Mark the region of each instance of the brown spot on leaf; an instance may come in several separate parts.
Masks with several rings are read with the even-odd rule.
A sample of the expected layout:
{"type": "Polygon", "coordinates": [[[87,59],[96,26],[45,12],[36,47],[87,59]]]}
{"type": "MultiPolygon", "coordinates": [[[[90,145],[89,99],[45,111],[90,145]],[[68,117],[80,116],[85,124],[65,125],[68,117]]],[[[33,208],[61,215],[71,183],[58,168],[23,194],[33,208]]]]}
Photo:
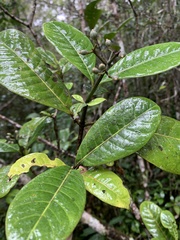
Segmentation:
{"type": "Polygon", "coordinates": [[[102,191],[105,195],[106,190],[102,190],[102,191]]]}
{"type": "Polygon", "coordinates": [[[25,168],[25,164],[21,164],[22,167],[25,168]]]}

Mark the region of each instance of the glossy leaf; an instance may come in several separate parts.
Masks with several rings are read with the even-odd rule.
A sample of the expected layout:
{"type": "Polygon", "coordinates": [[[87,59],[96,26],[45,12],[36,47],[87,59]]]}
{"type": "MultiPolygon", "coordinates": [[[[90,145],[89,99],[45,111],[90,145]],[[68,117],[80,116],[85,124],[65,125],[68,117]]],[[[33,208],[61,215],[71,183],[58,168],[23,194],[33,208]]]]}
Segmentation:
{"type": "Polygon", "coordinates": [[[19,152],[19,148],[18,144],[14,144],[8,143],[6,139],[0,139],[0,152],[6,153],[7,152],[19,152]]]}
{"type": "Polygon", "coordinates": [[[58,52],[65,58],[75,66],[89,79],[93,82],[93,78],[92,69],[95,65],[95,56],[93,53],[85,55],[80,54],[80,51],[84,50],[89,51],[93,50],[93,46],[89,39],[81,32],[77,29],[73,27],[72,26],[62,22],[57,22],[53,21],[55,22],[49,22],[44,24],[43,26],[43,30],[46,37],[55,47],[58,52]]]}
{"type": "Polygon", "coordinates": [[[141,203],[140,208],[140,213],[143,221],[146,227],[153,237],[160,239],[162,238],[164,240],[170,240],[171,238],[168,231],[163,227],[160,220],[161,208],[152,202],[148,201],[145,201],[141,203]]]}
{"type": "Polygon", "coordinates": [[[160,124],[156,132],[153,136],[151,140],[139,151],[138,152],[139,155],[145,159],[159,168],[166,171],[177,174],[180,174],[180,121],[178,121],[169,117],[167,117],[163,116],[160,124]]]}
{"type": "Polygon", "coordinates": [[[129,209],[130,201],[130,196],[128,191],[123,185],[122,181],[116,174],[111,171],[104,169],[98,169],[96,170],[91,170],[87,171],[82,174],[84,179],[85,186],[87,191],[94,195],[104,202],[116,207],[129,209]]]}
{"type": "MultiPolygon", "coordinates": [[[[180,57],[179,59],[180,51],[180,43],[178,42],[169,42],[167,43],[162,43],[150,46],[145,47],[134,51],[128,54],[123,58],[121,59],[116,63],[109,69],[108,74],[112,77],[118,78],[120,79],[127,78],[131,78],[147,76],[157,74],[166,71],[175,67],[179,65],[180,63],[180,57]]],[[[111,80],[111,79],[106,76],[105,76],[102,81],[103,82],[111,80]]]]}
{"type": "Polygon", "coordinates": [[[101,15],[102,11],[103,10],[97,9],[96,5],[97,7],[97,4],[101,1],[99,0],[94,0],[96,1],[91,1],[86,7],[84,11],[84,16],[87,23],[90,28],[93,29],[97,23],[101,15]]]}
{"type": "Polygon", "coordinates": [[[103,98],[96,98],[92,100],[88,103],[86,104],[89,106],[94,106],[99,104],[105,101],[107,99],[103,98]]]}
{"type": "Polygon", "coordinates": [[[42,48],[38,47],[37,49],[39,53],[40,53],[42,58],[46,63],[55,68],[59,67],[58,66],[58,62],[54,54],[51,52],[47,50],[45,50],[42,48]]]}
{"type": "Polygon", "coordinates": [[[72,232],[76,226],[83,212],[85,203],[85,188],[81,174],[76,170],[74,170],[67,166],[62,166],[46,171],[35,178],[25,186],[23,188],[15,197],[8,210],[6,218],[6,232],[7,240],[18,239],[18,240],[31,239],[47,240],[52,239],[58,239],[65,240],[72,232]]]}
{"type": "Polygon", "coordinates": [[[172,236],[175,240],[178,240],[178,236],[177,225],[174,217],[170,211],[164,210],[162,212],[161,210],[160,219],[162,224],[164,228],[167,228],[172,236]]]}
{"type": "Polygon", "coordinates": [[[84,99],[82,98],[83,97],[77,94],[73,94],[72,97],[79,102],[84,103],[84,99]]]}
{"type": "Polygon", "coordinates": [[[45,166],[50,168],[60,166],[65,165],[60,159],[56,158],[54,160],[50,160],[46,154],[42,153],[33,153],[26,155],[17,160],[11,167],[11,168],[8,174],[9,178],[11,178],[16,175],[20,175],[20,174],[28,172],[31,167],[34,166],[38,166],[40,167],[45,166]]]}
{"type": "Polygon", "coordinates": [[[41,55],[35,47],[32,41],[28,38],[22,33],[16,30],[7,30],[0,33],[0,83],[8,89],[13,92],[24,97],[42,104],[52,107],[70,114],[71,99],[68,91],[64,84],[60,81],[56,82],[53,79],[53,73],[48,69],[47,65],[43,60],[41,55]]]}
{"type": "Polygon", "coordinates": [[[45,125],[47,117],[36,117],[38,118],[34,118],[28,122],[24,124],[21,128],[19,132],[19,145],[25,148],[28,148],[37,138],[40,134],[45,125]]]}
{"type": "Polygon", "coordinates": [[[9,179],[8,174],[9,171],[11,166],[9,165],[7,166],[3,166],[5,167],[0,168],[0,198],[5,197],[3,196],[7,195],[10,190],[16,183],[18,179],[18,176],[13,177],[11,180],[9,179]]]}
{"type": "Polygon", "coordinates": [[[160,116],[161,112],[159,107],[152,101],[145,98],[141,98],[136,97],[132,98],[126,99],[116,104],[106,111],[90,129],[83,140],[78,150],[76,161],[81,164],[88,166],[93,166],[102,164],[110,162],[127,156],[135,152],[144,146],[149,140],[152,136],[156,130],[160,122],[160,116]]]}

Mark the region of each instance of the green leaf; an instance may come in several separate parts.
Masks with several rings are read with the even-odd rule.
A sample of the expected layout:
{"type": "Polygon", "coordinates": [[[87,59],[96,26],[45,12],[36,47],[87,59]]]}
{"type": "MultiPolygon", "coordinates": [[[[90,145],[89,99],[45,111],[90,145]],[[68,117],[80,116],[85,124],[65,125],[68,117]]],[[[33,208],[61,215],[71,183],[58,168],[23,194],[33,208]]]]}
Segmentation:
{"type": "Polygon", "coordinates": [[[86,106],[86,103],[75,103],[77,104],[73,104],[71,107],[71,110],[74,116],[75,119],[78,115],[78,114],[82,109],[82,108],[86,106]]]}
{"type": "Polygon", "coordinates": [[[45,166],[51,168],[53,167],[65,165],[60,159],[56,158],[54,160],[50,160],[46,154],[42,153],[33,153],[26,155],[17,160],[11,167],[11,168],[8,174],[9,178],[11,178],[16,175],[20,175],[20,174],[28,172],[31,167],[34,166],[38,166],[40,167],[45,166]]]}
{"type": "Polygon", "coordinates": [[[160,220],[161,208],[152,202],[148,201],[145,201],[141,203],[140,208],[140,213],[143,221],[146,227],[155,239],[156,238],[164,240],[169,240],[171,239],[168,232],[162,225],[160,220]]]}
{"type": "Polygon", "coordinates": [[[3,166],[5,167],[0,168],[0,198],[5,197],[3,196],[7,195],[10,190],[16,183],[18,179],[18,176],[13,177],[11,180],[9,179],[8,174],[9,171],[11,166],[9,165],[7,166],[3,166]]]}
{"type": "MultiPolygon", "coordinates": [[[[179,65],[180,63],[180,57],[179,59],[180,51],[180,43],[178,42],[169,42],[167,43],[163,43],[145,47],[134,51],[128,54],[123,58],[121,59],[116,63],[109,69],[108,74],[112,77],[121,79],[124,78],[129,78],[142,77],[157,74],[166,71],[175,67],[179,65]]],[[[110,81],[111,79],[106,76],[105,76],[101,82],[110,81]]]]}
{"type": "Polygon", "coordinates": [[[160,168],[163,170],[176,174],[180,174],[180,121],[178,121],[174,119],[169,117],[163,116],[160,124],[156,132],[153,136],[151,140],[139,151],[138,152],[139,155],[151,163],[160,168]]]}
{"type": "Polygon", "coordinates": [[[52,67],[57,68],[58,66],[58,62],[54,54],[51,52],[47,50],[45,50],[42,48],[38,47],[37,50],[41,55],[42,59],[48,64],[51,66],[54,66],[52,67]]]}
{"type": "Polygon", "coordinates": [[[36,117],[38,118],[34,118],[28,122],[24,124],[21,128],[19,132],[19,145],[27,149],[35,141],[40,134],[45,125],[47,117],[36,117]]]}
{"type": "Polygon", "coordinates": [[[1,84],[11,91],[17,94],[36,102],[52,107],[70,114],[71,98],[67,89],[61,80],[57,82],[53,81],[53,73],[48,69],[47,65],[43,60],[41,55],[35,47],[32,41],[28,38],[22,33],[16,30],[7,30],[0,33],[0,84],[1,84]]]}
{"type": "Polygon", "coordinates": [[[159,125],[161,116],[160,117],[161,112],[159,106],[152,101],[148,99],[144,98],[135,97],[133,98],[126,99],[116,104],[106,111],[90,129],[83,140],[78,150],[76,161],[80,164],[87,166],[93,166],[103,164],[114,161],[127,156],[135,152],[141,148],[147,143],[154,133],[159,125]]]}
{"type": "Polygon", "coordinates": [[[49,22],[44,24],[43,26],[43,30],[46,37],[55,47],[58,52],[65,58],[75,66],[89,79],[93,82],[93,78],[92,69],[95,65],[95,61],[96,59],[94,54],[93,53],[85,55],[81,55],[79,52],[83,50],[90,51],[93,49],[93,46],[89,39],[81,32],[77,29],[73,27],[72,26],[62,22],[57,22],[53,21],[55,22],[49,22]]]}
{"type": "Polygon", "coordinates": [[[122,181],[116,174],[111,171],[104,169],[98,169],[96,170],[89,170],[83,173],[82,176],[83,176],[86,189],[88,191],[97,197],[104,202],[116,207],[129,209],[130,201],[130,196],[128,191],[123,185],[122,181]]]}
{"type": "Polygon", "coordinates": [[[85,20],[90,28],[93,29],[97,23],[101,15],[102,11],[102,10],[96,8],[97,4],[101,1],[100,0],[97,0],[90,2],[86,7],[84,11],[84,14],[85,20]]]}
{"type": "Polygon", "coordinates": [[[88,103],[86,104],[89,106],[94,106],[99,104],[105,101],[107,99],[103,98],[96,98],[92,100],[88,103]]]}
{"type": "Polygon", "coordinates": [[[18,144],[12,144],[8,143],[6,139],[0,139],[0,152],[5,152],[3,153],[8,152],[19,152],[19,148],[18,144]]]}
{"type": "Polygon", "coordinates": [[[46,171],[35,178],[25,186],[21,190],[15,197],[8,210],[6,218],[6,232],[7,240],[18,239],[28,240],[33,239],[41,239],[45,240],[54,239],[58,239],[65,240],[73,231],[81,217],[85,203],[85,188],[82,176],[77,170],[74,170],[67,166],[62,166],[46,171]]]}
{"type": "Polygon", "coordinates": [[[73,94],[72,97],[79,102],[84,103],[84,99],[82,98],[83,97],[77,94],[73,94]]]}
{"type": "Polygon", "coordinates": [[[171,212],[167,210],[163,210],[162,212],[161,210],[160,219],[162,224],[164,228],[167,228],[172,236],[175,240],[178,240],[178,236],[177,225],[174,217],[171,212]]]}

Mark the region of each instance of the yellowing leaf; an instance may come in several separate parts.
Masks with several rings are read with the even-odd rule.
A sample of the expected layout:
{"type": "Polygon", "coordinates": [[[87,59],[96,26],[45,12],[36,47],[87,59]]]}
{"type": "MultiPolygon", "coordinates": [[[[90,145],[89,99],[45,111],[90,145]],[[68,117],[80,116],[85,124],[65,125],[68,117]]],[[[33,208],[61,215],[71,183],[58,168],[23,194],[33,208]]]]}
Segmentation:
{"type": "Polygon", "coordinates": [[[93,194],[93,195],[97,197],[104,202],[116,207],[129,209],[130,201],[130,196],[128,190],[124,187],[121,179],[114,173],[113,172],[106,169],[98,169],[96,170],[90,170],[82,174],[84,179],[86,190],[93,194]]]}
{"type": "Polygon", "coordinates": [[[8,174],[9,178],[11,178],[16,175],[20,175],[20,174],[28,172],[31,167],[34,166],[41,166],[39,167],[45,166],[50,168],[54,167],[61,166],[65,165],[64,162],[57,158],[53,159],[55,160],[50,160],[46,154],[42,153],[33,153],[26,155],[19,159],[12,165],[8,174]]]}

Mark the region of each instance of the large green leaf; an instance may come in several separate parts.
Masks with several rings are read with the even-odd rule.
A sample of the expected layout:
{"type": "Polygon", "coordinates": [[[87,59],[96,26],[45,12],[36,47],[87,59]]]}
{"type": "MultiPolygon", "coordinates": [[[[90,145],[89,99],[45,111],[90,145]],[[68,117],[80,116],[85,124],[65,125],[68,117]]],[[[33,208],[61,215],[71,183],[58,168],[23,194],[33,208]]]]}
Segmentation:
{"type": "Polygon", "coordinates": [[[19,148],[18,144],[16,144],[8,143],[6,139],[0,139],[0,152],[5,152],[3,153],[8,152],[19,152],[20,149],[19,148]]]}
{"type": "Polygon", "coordinates": [[[45,125],[47,117],[36,117],[38,118],[34,118],[28,122],[24,124],[21,128],[19,132],[19,145],[25,147],[23,148],[28,148],[37,138],[40,134],[45,125]]]}
{"type": "Polygon", "coordinates": [[[172,239],[170,233],[169,235],[169,231],[163,227],[160,220],[161,208],[152,202],[148,201],[145,201],[141,203],[140,208],[140,213],[143,221],[145,225],[148,230],[152,235],[155,238],[164,240],[168,240],[172,239]]]}
{"type": "Polygon", "coordinates": [[[20,175],[20,174],[28,172],[31,167],[34,166],[38,166],[40,167],[45,166],[49,168],[65,165],[60,159],[56,158],[53,160],[49,159],[47,155],[44,153],[32,153],[24,156],[19,159],[13,164],[12,165],[8,174],[9,178],[11,178],[16,175],[20,175]]]}
{"type": "Polygon", "coordinates": [[[6,220],[6,232],[7,240],[17,239],[20,240],[25,240],[36,239],[40,240],[59,239],[64,240],[72,233],[80,218],[84,209],[85,201],[85,188],[82,176],[77,170],[74,170],[67,166],[63,166],[49,170],[38,176],[30,182],[18,193],[8,209],[6,220]]]}
{"type": "MultiPolygon", "coordinates": [[[[180,43],[178,42],[169,42],[167,43],[163,43],[145,47],[134,51],[128,54],[123,58],[121,59],[116,63],[109,69],[108,73],[111,77],[120,78],[118,79],[126,78],[130,78],[147,76],[160,73],[166,71],[175,67],[179,65],[180,63],[180,43]]],[[[105,76],[102,81],[103,82],[111,80],[111,79],[106,76],[105,76]]]]}
{"type": "Polygon", "coordinates": [[[16,183],[18,179],[18,176],[13,177],[11,180],[9,179],[8,174],[9,171],[11,166],[9,165],[7,166],[3,166],[5,167],[0,168],[0,198],[5,197],[3,196],[7,195],[10,190],[16,183]]]}
{"type": "Polygon", "coordinates": [[[57,22],[53,21],[55,22],[49,22],[44,24],[43,26],[43,30],[46,37],[55,47],[58,52],[65,58],[75,66],[89,79],[93,82],[93,78],[92,69],[95,65],[95,56],[93,53],[85,55],[80,54],[80,51],[84,50],[89,51],[93,50],[93,46],[89,39],[81,32],[77,29],[73,27],[72,26],[62,22],[57,22]]]}
{"type": "Polygon", "coordinates": [[[175,240],[178,240],[178,236],[177,225],[174,217],[170,211],[166,210],[162,210],[160,215],[160,219],[162,224],[164,228],[167,228],[172,236],[175,240]]]}
{"type": "Polygon", "coordinates": [[[159,125],[161,112],[159,106],[152,101],[148,99],[144,98],[134,97],[122,101],[113,106],[102,115],[98,120],[90,129],[83,140],[78,150],[76,161],[80,164],[87,166],[91,166],[98,165],[110,162],[129,155],[135,152],[141,148],[147,143],[154,133],[159,125]]]}
{"type": "Polygon", "coordinates": [[[180,121],[178,121],[169,117],[167,117],[163,116],[160,124],[156,132],[153,136],[151,140],[139,151],[138,152],[139,155],[151,163],[160,168],[166,171],[177,174],[180,174],[180,121]]]}
{"type": "Polygon", "coordinates": [[[83,176],[86,189],[87,190],[94,195],[104,202],[116,207],[129,209],[130,201],[130,196],[128,190],[124,187],[121,179],[114,173],[113,172],[106,169],[98,169],[96,170],[91,170],[87,171],[82,174],[83,176]]]}
{"type": "Polygon", "coordinates": [[[40,53],[38,52],[33,43],[33,42],[22,33],[16,30],[7,30],[0,33],[0,83],[11,91],[24,97],[29,99],[51,107],[56,108],[69,114],[70,114],[71,99],[67,89],[64,85],[60,80],[57,82],[53,80],[53,74],[48,68],[47,64],[43,60],[40,53]]]}

